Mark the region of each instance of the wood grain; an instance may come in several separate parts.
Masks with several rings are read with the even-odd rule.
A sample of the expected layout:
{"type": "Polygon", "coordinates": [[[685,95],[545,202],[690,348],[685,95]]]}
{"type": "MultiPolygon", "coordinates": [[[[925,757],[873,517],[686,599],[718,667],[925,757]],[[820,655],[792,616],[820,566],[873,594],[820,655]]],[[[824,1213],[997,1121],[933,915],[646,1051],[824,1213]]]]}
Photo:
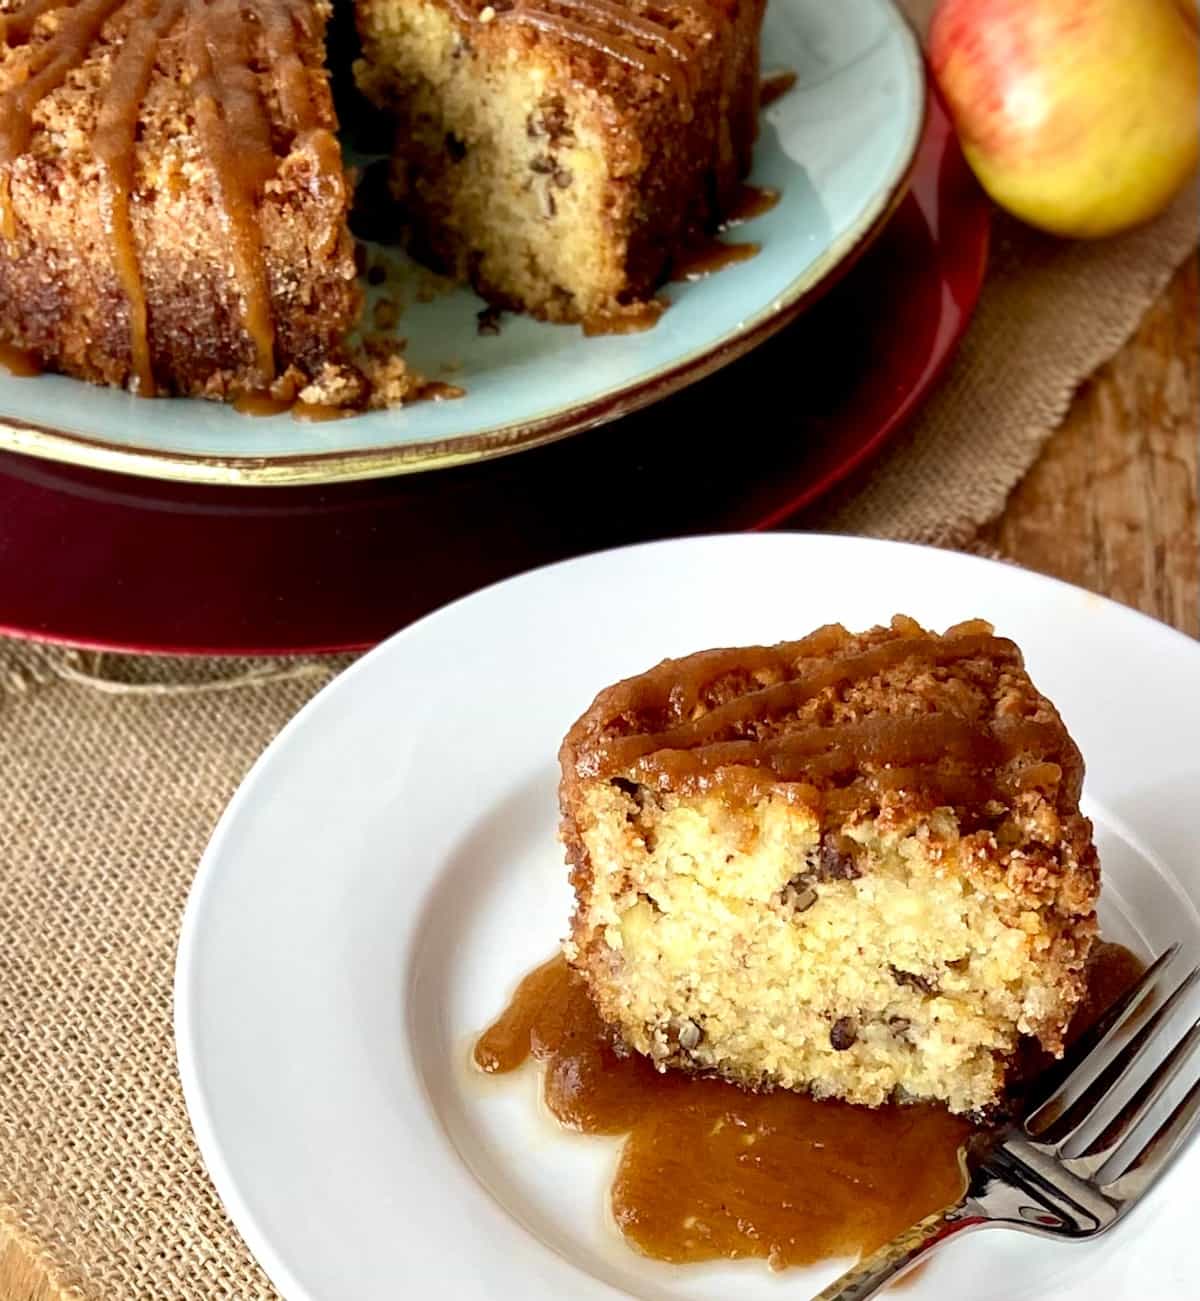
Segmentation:
{"type": "Polygon", "coordinates": [[[24,1251],[15,1239],[6,1239],[6,1230],[0,1224],[0,1300],[5,1301],[62,1301],[62,1292],[50,1283],[44,1270],[37,1261],[24,1251]]]}
{"type": "Polygon", "coordinates": [[[1192,635],[1200,637],[1200,257],[1194,256],[1181,268],[1127,345],[1080,390],[1066,420],[1048,443],[1031,471],[1012,493],[1003,516],[980,538],[1017,563],[1064,579],[1137,608],[1192,635]]]}

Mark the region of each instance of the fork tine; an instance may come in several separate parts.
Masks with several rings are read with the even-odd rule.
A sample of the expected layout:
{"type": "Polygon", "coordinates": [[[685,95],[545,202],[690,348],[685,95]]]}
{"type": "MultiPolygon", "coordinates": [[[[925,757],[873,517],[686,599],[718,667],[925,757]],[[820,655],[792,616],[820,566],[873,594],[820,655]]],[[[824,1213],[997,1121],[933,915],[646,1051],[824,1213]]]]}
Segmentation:
{"type": "Polygon", "coordinates": [[[1156,1104],[1200,1043],[1200,1018],[1196,1019],[1186,1033],[1097,1137],[1079,1152],[1078,1156],[1087,1158],[1091,1171],[1097,1171],[1114,1155],[1122,1143],[1156,1104]]]}
{"type": "Polygon", "coordinates": [[[1165,950],[1147,969],[1139,981],[1082,1037],[1073,1054],[1079,1056],[1068,1074],[1048,1097],[1025,1118],[1023,1128],[1032,1137],[1037,1138],[1055,1122],[1093,1082],[1125,1049],[1130,1033],[1127,1023],[1135,1011],[1142,1006],[1146,995],[1154,986],[1158,977],[1179,951],[1179,944],[1175,943],[1165,950]]]}
{"type": "MultiPolygon", "coordinates": [[[[1192,968],[1148,1019],[1142,1022],[1123,1050],[1097,1079],[1052,1125],[1040,1131],[1039,1142],[1051,1141],[1057,1146],[1059,1155],[1072,1157],[1083,1154],[1085,1147],[1096,1134],[1107,1133],[1112,1127],[1114,1113],[1129,1114],[1129,1104],[1121,1108],[1118,1095],[1121,1086],[1139,1062],[1146,1060],[1149,1052],[1157,1041],[1161,1027],[1200,975],[1200,968],[1192,968]]],[[[1154,1073],[1159,1074],[1182,1045],[1178,1045],[1154,1073]]],[[[1114,1145],[1121,1135],[1110,1137],[1114,1145]]]]}
{"type": "MultiPolygon", "coordinates": [[[[1116,1201],[1130,1201],[1137,1198],[1158,1179],[1189,1138],[1200,1116],[1200,1079],[1199,1077],[1151,1138],[1121,1171],[1110,1175],[1104,1170],[1099,1174],[1105,1181],[1101,1187],[1102,1192],[1116,1201]]],[[[1120,1164],[1119,1159],[1108,1164],[1120,1164]]]]}

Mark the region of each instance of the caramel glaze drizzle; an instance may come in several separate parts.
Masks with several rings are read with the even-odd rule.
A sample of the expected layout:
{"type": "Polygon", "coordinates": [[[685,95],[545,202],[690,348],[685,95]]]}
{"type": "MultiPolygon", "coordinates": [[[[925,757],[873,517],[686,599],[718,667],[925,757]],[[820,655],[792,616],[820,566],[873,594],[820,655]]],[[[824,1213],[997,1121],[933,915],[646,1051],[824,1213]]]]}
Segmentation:
{"type": "Polygon", "coordinates": [[[669,710],[677,725],[657,732],[608,739],[591,752],[597,765],[594,775],[620,770],[652,751],[665,748],[688,749],[707,744],[751,722],[780,717],[828,689],[863,681],[909,660],[946,665],[983,654],[1017,660],[1014,644],[985,633],[968,633],[944,638],[898,637],[806,669],[796,662],[837,654],[843,644],[839,629],[821,629],[802,641],[767,647],[706,652],[685,661],[669,662],[642,678],[618,685],[604,701],[608,714],[669,710]],[[785,679],[743,694],[694,718],[706,686],[735,669],[752,674],[766,670],[785,679]]]}
{"type": "Polygon", "coordinates": [[[602,28],[573,20],[564,16],[543,10],[519,6],[508,12],[512,21],[563,37],[578,45],[603,53],[628,66],[634,67],[669,81],[681,96],[686,93],[686,83],[681,70],[660,55],[643,50],[631,42],[605,32],[602,28]]]}
{"type": "Polygon", "coordinates": [[[33,110],[44,97],[60,86],[71,71],[78,66],[108,19],[126,0],[84,0],[72,9],[53,38],[36,50],[31,59],[26,81],[0,98],[0,163],[8,163],[26,151],[31,139],[33,110]]]}
{"type": "Polygon", "coordinates": [[[27,42],[37,19],[44,14],[68,4],[73,0],[30,0],[23,10],[15,14],[0,17],[0,41],[10,46],[17,46],[27,42]]]}
{"type": "MultiPolygon", "coordinates": [[[[691,53],[690,45],[679,33],[652,19],[635,13],[617,0],[551,0],[563,13],[518,0],[515,4],[496,13],[496,20],[527,26],[606,55],[619,62],[669,82],[683,102],[689,89],[687,74],[691,53]]],[[[478,16],[467,7],[466,0],[450,0],[450,7],[462,22],[478,22],[478,16]]]]}
{"type": "MultiPolygon", "coordinates": [[[[858,652],[805,669],[796,662],[811,655],[836,654],[845,636],[840,629],[823,629],[801,642],[744,650],[714,651],[664,666],[647,677],[620,684],[603,698],[604,718],[668,711],[675,725],[659,731],[619,735],[594,735],[582,741],[576,753],[576,772],[582,777],[624,774],[648,784],[674,787],[705,778],[724,766],[744,766],[766,770],[774,780],[829,784],[857,775],[864,764],[880,768],[865,778],[877,791],[914,787],[939,792],[953,804],[972,804],[985,800],[1005,765],[1025,751],[1059,756],[1072,771],[1077,768],[1060,724],[1021,717],[995,721],[943,713],[908,716],[877,716],[832,726],[811,725],[763,738],[758,729],[790,714],[823,692],[863,681],[904,662],[935,667],[983,656],[1017,667],[1022,663],[1014,643],[966,625],[943,638],[903,635],[858,652]],[[733,671],[783,673],[785,680],[750,690],[695,717],[705,686],[733,671]],[[972,770],[983,768],[993,774],[988,781],[972,770]]],[[[1039,759],[1008,779],[1016,789],[1060,784],[1065,765],[1039,759]]]]}
{"type": "MultiPolygon", "coordinates": [[[[221,222],[229,238],[244,326],[255,353],[255,382],[266,386],[275,378],[275,333],[257,215],[259,197],[278,166],[269,117],[252,63],[255,17],[261,25],[266,61],[276,79],[284,123],[300,148],[311,149],[322,177],[343,183],[339,148],[331,131],[321,125],[296,43],[296,25],[304,23],[296,0],[257,0],[252,10],[239,0],[32,0],[19,12],[0,20],[0,40],[12,47],[29,41],[39,18],[56,9],[70,7],[58,28],[31,54],[26,81],[0,96],[0,163],[11,162],[29,148],[36,105],[78,67],[110,17],[129,9],[130,22],[112,64],[110,81],[100,107],[93,145],[104,172],[106,220],[117,276],[129,305],[131,366],[135,388],[147,397],[155,392],[148,338],[147,306],[130,218],[138,116],[163,38],[184,18],[184,45],[198,134],[212,173],[221,222]]],[[[15,234],[6,204],[2,235],[15,234]]],[[[334,243],[339,233],[332,227],[329,238],[334,243]]]]}
{"type": "Polygon", "coordinates": [[[256,352],[256,382],[266,386],[274,377],[274,330],[259,230],[256,220],[256,198],[273,174],[276,162],[270,136],[270,125],[250,62],[249,30],[243,18],[240,0],[189,0],[186,53],[194,78],[192,90],[197,125],[203,148],[211,165],[220,201],[220,217],[230,240],[236,276],[243,298],[243,323],[256,352]]]}
{"type": "Polygon", "coordinates": [[[763,73],[760,79],[760,108],[766,108],[787,93],[795,86],[797,79],[797,73],[792,70],[782,69],[763,73]]]}
{"type": "MultiPolygon", "coordinates": [[[[882,768],[870,777],[876,789],[936,788],[953,804],[974,804],[985,799],[994,784],[965,773],[943,772],[942,761],[980,765],[993,772],[1025,750],[1053,745],[1059,733],[1050,725],[1023,719],[993,730],[962,718],[937,714],[915,718],[876,718],[829,727],[814,727],[767,742],[751,740],[725,741],[704,746],[701,751],[670,749],[642,757],[627,769],[634,777],[674,785],[728,766],[754,766],[767,769],[775,779],[787,782],[803,781],[823,785],[854,775],[864,763],[882,768]]],[[[1043,780],[1061,778],[1060,765],[1048,765],[1043,780]]]]}
{"type": "Polygon", "coordinates": [[[16,229],[15,216],[11,202],[11,185],[9,173],[0,173],[0,237],[10,241],[16,238],[16,229]]]}
{"type": "Polygon", "coordinates": [[[606,20],[619,29],[663,48],[680,62],[685,62],[690,56],[690,45],[674,31],[655,21],[633,12],[628,8],[614,0],[555,0],[559,7],[581,12],[585,15],[606,20]]]}
{"type": "Polygon", "coordinates": [[[117,273],[128,303],[132,370],[138,394],[152,398],[156,393],[148,337],[147,306],[130,217],[130,203],[134,180],[135,136],[138,110],[146,92],[161,39],[174,25],[182,14],[183,0],[142,0],[112,67],[109,84],[99,112],[93,145],[104,170],[107,226],[117,273]]]}
{"type": "MultiPolygon", "coordinates": [[[[306,71],[297,51],[294,23],[304,26],[301,14],[289,4],[268,4],[259,7],[266,41],[266,50],[269,61],[276,71],[280,103],[286,126],[293,132],[300,147],[311,149],[316,159],[319,173],[324,179],[335,181],[344,190],[345,181],[342,169],[340,147],[332,132],[321,125],[306,71]]],[[[330,252],[340,236],[340,229],[331,222],[326,245],[319,250],[322,255],[330,252]]]]}

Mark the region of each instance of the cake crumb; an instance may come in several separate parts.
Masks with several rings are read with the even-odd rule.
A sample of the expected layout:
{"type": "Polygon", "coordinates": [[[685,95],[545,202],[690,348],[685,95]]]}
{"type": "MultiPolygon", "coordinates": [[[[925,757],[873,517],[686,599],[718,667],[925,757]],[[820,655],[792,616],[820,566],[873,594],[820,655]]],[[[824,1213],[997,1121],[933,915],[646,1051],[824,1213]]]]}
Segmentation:
{"type": "Polygon", "coordinates": [[[476,317],[477,323],[477,333],[482,336],[495,336],[500,334],[503,314],[503,310],[494,304],[489,304],[477,313],[476,317]]]}
{"type": "Polygon", "coordinates": [[[393,356],[386,361],[370,364],[369,373],[371,388],[368,405],[370,409],[385,409],[399,406],[413,394],[413,378],[404,359],[399,356],[393,356]]]}
{"type": "Polygon", "coordinates": [[[396,299],[389,297],[384,297],[377,300],[372,307],[372,319],[374,327],[381,331],[388,331],[394,328],[401,316],[401,305],[396,299]]]}
{"type": "Polygon", "coordinates": [[[298,401],[304,404],[342,408],[361,408],[366,402],[368,386],[368,381],[363,373],[355,366],[343,363],[326,361],[315,376],[297,394],[298,401]]]}
{"type": "Polygon", "coordinates": [[[419,398],[421,389],[425,383],[424,377],[409,366],[402,354],[407,341],[384,336],[370,336],[363,340],[356,352],[355,359],[364,376],[368,386],[367,409],[374,410],[394,408],[419,398]]]}

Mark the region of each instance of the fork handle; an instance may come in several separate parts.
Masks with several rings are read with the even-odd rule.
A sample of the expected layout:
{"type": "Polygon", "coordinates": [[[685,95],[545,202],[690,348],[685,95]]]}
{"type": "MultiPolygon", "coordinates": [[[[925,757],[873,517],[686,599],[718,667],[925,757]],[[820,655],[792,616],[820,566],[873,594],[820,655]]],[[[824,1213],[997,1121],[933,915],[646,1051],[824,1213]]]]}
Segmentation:
{"type": "Polygon", "coordinates": [[[954,1206],[929,1215],[891,1240],[871,1255],[858,1262],[812,1299],[812,1301],[865,1301],[909,1269],[926,1254],[958,1232],[988,1223],[985,1216],[972,1212],[965,1198],[954,1206]]]}

